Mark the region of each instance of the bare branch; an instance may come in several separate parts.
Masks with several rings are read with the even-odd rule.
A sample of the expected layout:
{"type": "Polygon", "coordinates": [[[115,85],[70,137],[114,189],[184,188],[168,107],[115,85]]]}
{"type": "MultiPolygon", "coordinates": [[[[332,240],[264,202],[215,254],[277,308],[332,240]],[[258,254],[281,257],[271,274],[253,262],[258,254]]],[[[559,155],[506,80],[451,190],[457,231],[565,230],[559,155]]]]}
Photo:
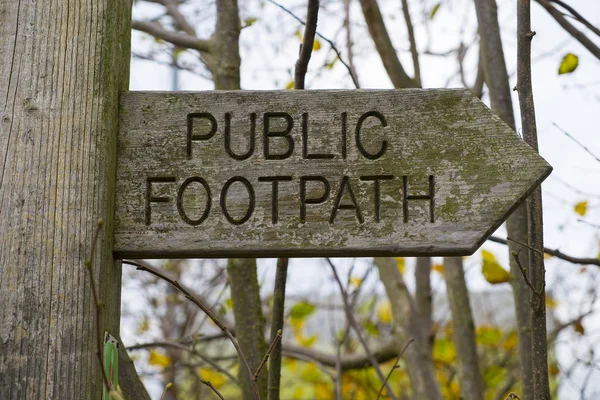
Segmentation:
{"type": "Polygon", "coordinates": [[[210,53],[211,51],[211,41],[198,38],[189,34],[185,33],[169,31],[165,29],[157,22],[139,21],[134,20],[132,23],[132,28],[139,31],[147,33],[157,38],[170,43],[178,47],[193,49],[201,52],[210,53]]]}
{"type": "Polygon", "coordinates": [[[102,341],[100,316],[103,305],[98,295],[92,269],[96,251],[98,244],[99,234],[103,225],[103,221],[101,218],[97,220],[97,226],[94,233],[91,245],[91,250],[89,259],[85,261],[85,266],[88,272],[94,303],[96,322],[95,326],[96,330],[96,353],[100,366],[104,383],[108,392],[112,391],[113,387],[112,383],[108,378],[104,365],[104,360],[102,348],[102,341]]]}
{"type": "Polygon", "coordinates": [[[387,383],[386,379],[382,372],[379,364],[371,352],[360,330],[360,328],[353,314],[348,297],[348,296],[338,275],[335,267],[329,258],[326,259],[332,270],[332,272],[340,290],[344,306],[345,311],[349,324],[355,332],[372,366],[385,387],[390,398],[397,400],[397,398],[387,383]]]}
{"type": "Polygon", "coordinates": [[[390,370],[383,383],[380,389],[376,398],[376,400],[378,400],[383,392],[383,390],[392,374],[395,369],[400,368],[399,363],[400,360],[408,347],[414,340],[413,338],[410,338],[398,356],[394,364],[394,365],[390,370]]]}
{"type": "MultiPolygon", "coordinates": [[[[285,293],[289,260],[286,258],[280,258],[277,262],[277,267],[275,280],[275,284],[273,292],[273,310],[270,339],[271,343],[274,343],[280,332],[283,328],[284,322],[285,300],[285,293]]],[[[269,362],[268,389],[268,400],[278,400],[280,392],[281,368],[282,349],[281,340],[277,340],[275,347],[272,350],[269,362]]]]}
{"type": "Polygon", "coordinates": [[[416,38],[415,40],[414,30],[411,19],[408,7],[408,0],[402,0],[402,9],[407,29],[410,46],[410,51],[412,56],[414,73],[414,81],[417,87],[421,87],[421,77],[419,61],[419,56],[416,44],[416,38]]]}
{"type": "MultiPolygon", "coordinates": [[[[324,366],[334,368],[336,367],[336,355],[322,352],[308,348],[294,345],[290,343],[284,343],[283,347],[283,351],[285,355],[291,358],[303,360],[307,358],[317,361],[324,366]]],[[[396,339],[391,339],[371,349],[372,357],[379,363],[383,363],[395,359],[401,350],[400,345],[396,339]]],[[[366,354],[358,353],[356,354],[348,354],[341,357],[339,361],[340,370],[345,371],[364,368],[372,365],[372,359],[366,354]]]]}
{"type": "Polygon", "coordinates": [[[596,58],[600,59],[600,48],[593,42],[583,33],[570,23],[561,12],[554,7],[548,0],[536,0],[541,6],[545,8],[552,17],[574,38],[578,41],[592,53],[596,58]]]}
{"type": "Polygon", "coordinates": [[[238,380],[233,375],[223,368],[211,358],[202,352],[199,351],[192,346],[187,346],[182,343],[174,341],[158,341],[154,342],[144,343],[134,345],[127,347],[127,350],[138,350],[150,348],[154,347],[171,348],[189,352],[189,353],[197,356],[216,370],[221,373],[227,376],[234,383],[239,386],[240,384],[238,380]]]}
{"type": "MultiPolygon", "coordinates": [[[[543,252],[550,255],[574,264],[593,265],[600,266],[600,259],[596,258],[584,258],[574,257],[566,254],[557,249],[551,249],[544,247],[543,252]]],[[[512,239],[504,239],[492,236],[488,238],[489,241],[501,244],[508,245],[508,241],[512,241],[525,247],[529,247],[529,245],[523,244],[512,239]]]]}
{"type": "Polygon", "coordinates": [[[317,23],[319,7],[319,0],[309,0],[308,3],[307,18],[303,40],[300,51],[300,54],[295,66],[295,84],[294,88],[300,90],[305,88],[305,78],[309,61],[312,53],[317,23]]]}
{"type": "MultiPolygon", "coordinates": [[[[527,199],[527,212],[529,228],[529,243],[536,251],[529,251],[529,280],[534,291],[539,299],[537,306],[532,302],[530,319],[532,352],[533,382],[533,400],[550,399],[548,368],[546,319],[545,290],[545,270],[543,254],[543,231],[542,198],[541,188],[537,187],[527,199]]],[[[524,141],[537,152],[538,148],[538,143],[531,75],[531,42],[536,32],[531,32],[530,7],[530,0],[518,0],[517,6],[517,86],[519,97],[519,106],[521,113],[522,130],[524,141]]]]}
{"type": "Polygon", "coordinates": [[[199,378],[200,382],[209,387],[221,400],[225,400],[221,393],[215,388],[211,382],[203,379],[199,378]]]}
{"type": "Polygon", "coordinates": [[[574,142],[585,151],[590,155],[597,161],[600,162],[600,157],[599,157],[589,150],[590,149],[576,139],[566,131],[559,126],[555,123],[552,124],[566,136],[574,142]]]}
{"type": "Polygon", "coordinates": [[[255,373],[252,379],[256,382],[262,369],[268,360],[271,353],[277,344],[280,342],[282,334],[282,330],[279,330],[275,338],[272,342],[264,356],[255,373]]]}
{"type": "Polygon", "coordinates": [[[350,6],[351,0],[344,0],[344,28],[346,32],[346,49],[348,56],[349,71],[357,89],[361,88],[360,87],[358,77],[355,66],[353,60],[354,60],[353,53],[352,28],[350,22],[350,6]]]}
{"type": "Polygon", "coordinates": [[[167,392],[172,386],[173,385],[172,382],[170,382],[166,384],[164,389],[160,398],[160,400],[164,400],[166,396],[167,392]]]}
{"type": "Polygon", "coordinates": [[[540,292],[537,291],[529,279],[527,273],[527,271],[523,268],[519,259],[519,252],[512,251],[511,254],[513,258],[518,265],[520,269],[522,275],[526,283],[531,290],[534,295],[540,299],[540,301],[542,300],[540,292]]]}
{"type": "MultiPolygon", "coordinates": [[[[334,42],[317,31],[316,30],[315,34],[324,40],[330,45],[331,49],[335,52],[337,57],[340,61],[347,69],[351,77],[356,88],[360,88],[358,82],[355,80],[355,76],[352,74],[352,70],[348,64],[344,60],[340,52],[334,42]]],[[[296,20],[303,25],[306,25],[306,22],[301,19],[297,16],[291,11],[282,5],[273,0],[267,0],[271,3],[281,9],[296,20]]]]}
{"type": "Polygon", "coordinates": [[[183,286],[177,281],[170,278],[163,273],[152,267],[146,263],[139,260],[123,260],[123,262],[134,266],[139,270],[151,273],[153,275],[169,283],[183,294],[189,300],[201,309],[227,336],[235,348],[250,378],[257,399],[261,399],[255,383],[252,379],[253,375],[252,371],[245,356],[239,346],[237,341],[233,335],[229,330],[216,316],[209,308],[193,295],[183,286]]]}
{"type": "Polygon", "coordinates": [[[176,28],[180,29],[192,36],[197,37],[196,33],[192,26],[190,25],[184,15],[180,11],[178,2],[174,0],[146,0],[148,1],[156,3],[163,5],[166,9],[168,14],[172,17],[175,23],[176,28]]]}
{"type": "Polygon", "coordinates": [[[360,0],[361,7],[371,36],[385,68],[395,88],[412,88],[417,87],[416,82],[407,75],[400,61],[394,48],[384,23],[382,15],[376,0],[360,0]]]}
{"type": "Polygon", "coordinates": [[[572,17],[585,26],[597,35],[600,36],[600,30],[593,25],[579,13],[575,9],[564,2],[560,0],[549,0],[559,5],[571,13],[572,17]]]}

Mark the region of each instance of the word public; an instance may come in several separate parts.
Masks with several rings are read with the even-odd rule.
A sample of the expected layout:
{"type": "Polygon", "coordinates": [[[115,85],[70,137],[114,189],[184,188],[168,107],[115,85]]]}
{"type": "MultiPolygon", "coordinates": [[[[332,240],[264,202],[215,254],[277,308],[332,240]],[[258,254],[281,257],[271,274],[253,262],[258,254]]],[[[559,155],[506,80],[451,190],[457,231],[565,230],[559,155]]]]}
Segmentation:
{"type": "MultiPolygon", "coordinates": [[[[352,211],[360,224],[364,223],[365,205],[358,201],[355,189],[359,182],[367,182],[372,188],[372,213],[374,222],[379,222],[382,214],[382,204],[381,197],[382,185],[392,184],[397,180],[401,195],[403,220],[406,224],[409,219],[409,201],[422,200],[428,203],[429,222],[434,222],[435,179],[433,175],[428,175],[428,191],[424,194],[408,194],[409,175],[394,176],[390,174],[342,176],[334,181],[318,174],[296,176],[290,175],[257,176],[251,180],[243,176],[234,176],[228,179],[220,189],[218,201],[222,213],[228,222],[234,225],[241,225],[247,222],[256,211],[257,197],[266,192],[271,199],[271,224],[279,223],[279,192],[283,189],[288,190],[294,180],[299,194],[299,223],[307,223],[308,205],[324,204],[332,198],[333,203],[328,220],[333,225],[340,210],[352,211]],[[233,216],[228,208],[228,196],[233,185],[241,185],[247,194],[244,214],[233,216]],[[331,196],[332,183],[336,185],[335,196],[331,196]],[[255,185],[259,185],[258,194],[255,185]]],[[[214,181],[209,183],[203,176],[193,176],[185,178],[174,176],[155,176],[146,178],[145,203],[145,225],[152,225],[152,203],[175,202],[180,219],[187,224],[194,226],[200,225],[210,217],[213,204],[214,181]],[[190,218],[184,207],[184,197],[187,191],[201,189],[204,193],[205,202],[201,215],[197,218],[190,218]],[[173,196],[155,196],[156,185],[175,184],[182,180],[173,196]]],[[[290,114],[282,112],[265,112],[262,119],[262,154],[265,160],[284,160],[293,156],[297,144],[292,135],[295,121],[290,114]],[[277,147],[271,144],[278,140],[277,147]]],[[[194,142],[205,142],[213,139],[219,130],[217,120],[211,113],[190,113],[187,117],[186,158],[191,161],[193,154],[194,142]],[[203,133],[197,133],[195,127],[199,120],[203,120],[202,127],[211,127],[203,133]]],[[[347,113],[341,114],[341,150],[339,154],[309,152],[308,112],[300,116],[301,131],[302,160],[316,159],[325,160],[337,158],[346,159],[348,154],[347,113]]],[[[376,111],[370,111],[360,115],[354,128],[354,142],[360,155],[369,160],[376,160],[384,156],[389,147],[385,137],[379,141],[377,152],[369,151],[365,148],[363,123],[369,119],[375,119],[382,128],[388,125],[384,115],[376,111]]],[[[231,114],[225,112],[223,134],[224,151],[232,159],[238,161],[246,160],[255,154],[257,123],[257,113],[250,113],[250,132],[246,152],[234,153],[231,143],[231,114]]],[[[372,140],[368,146],[373,147],[372,140]]]]}

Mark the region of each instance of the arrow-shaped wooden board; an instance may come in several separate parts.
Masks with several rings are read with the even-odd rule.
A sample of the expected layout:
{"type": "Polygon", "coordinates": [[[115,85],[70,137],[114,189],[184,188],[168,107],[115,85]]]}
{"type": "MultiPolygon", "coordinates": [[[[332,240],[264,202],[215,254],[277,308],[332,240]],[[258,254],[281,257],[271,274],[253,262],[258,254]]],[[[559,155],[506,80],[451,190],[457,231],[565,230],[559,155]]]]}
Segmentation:
{"type": "Polygon", "coordinates": [[[466,90],[420,90],[173,92],[131,92],[122,96],[117,151],[117,172],[114,251],[117,257],[176,257],[371,256],[380,255],[413,256],[471,255],[525,197],[550,174],[552,168],[489,109],[466,90]]]}

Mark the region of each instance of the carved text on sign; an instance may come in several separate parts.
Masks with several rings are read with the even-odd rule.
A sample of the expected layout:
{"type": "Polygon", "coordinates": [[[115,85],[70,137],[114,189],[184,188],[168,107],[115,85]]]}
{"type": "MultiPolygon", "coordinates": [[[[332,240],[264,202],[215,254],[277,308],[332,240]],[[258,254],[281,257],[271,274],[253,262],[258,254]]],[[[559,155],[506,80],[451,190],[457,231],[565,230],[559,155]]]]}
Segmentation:
{"type": "MultiPolygon", "coordinates": [[[[421,194],[409,194],[408,185],[409,175],[394,176],[390,174],[370,175],[361,175],[355,178],[345,175],[335,181],[318,174],[295,176],[291,174],[262,176],[250,180],[243,176],[233,176],[220,185],[218,181],[210,183],[200,175],[182,178],[175,176],[154,176],[146,178],[145,199],[145,225],[152,225],[152,204],[174,202],[181,220],[187,224],[194,226],[202,224],[210,215],[213,205],[213,193],[217,194],[220,211],[229,223],[236,225],[244,224],[251,218],[255,210],[257,192],[254,185],[270,185],[271,222],[276,225],[279,220],[279,192],[289,190],[299,197],[298,219],[301,224],[306,223],[308,205],[332,203],[328,221],[333,225],[340,210],[352,211],[358,223],[365,223],[364,210],[370,206],[374,222],[379,222],[382,215],[381,194],[381,184],[394,186],[393,192],[398,194],[402,209],[403,221],[408,223],[409,215],[408,202],[418,200],[428,201],[429,222],[435,222],[435,180],[433,175],[428,175],[428,192],[421,194]],[[193,183],[202,193],[204,202],[200,216],[191,219],[185,209],[183,198],[193,183]],[[236,184],[244,188],[247,201],[244,215],[233,216],[227,208],[229,189],[236,184]],[[361,182],[370,185],[371,199],[357,199],[356,188],[361,182]],[[169,189],[175,191],[172,196],[154,195],[153,185],[168,185],[169,189]],[[315,185],[319,187],[316,195],[308,196],[308,188],[315,185]]],[[[262,135],[263,149],[262,156],[264,160],[283,160],[292,157],[297,146],[293,135],[295,118],[284,112],[265,112],[262,117],[262,135]],[[270,143],[276,139],[283,143],[284,151],[274,152],[270,143]],[[283,122],[283,128],[273,128],[273,122],[276,118],[283,122]]],[[[202,157],[202,142],[218,140],[219,125],[216,116],[207,112],[187,114],[186,157],[189,161],[195,156],[202,157]],[[205,122],[203,132],[198,132],[198,121],[205,122]]],[[[302,159],[307,160],[347,159],[348,147],[348,112],[342,112],[341,117],[339,153],[309,153],[309,113],[301,113],[301,125],[302,159]]],[[[388,126],[385,116],[377,111],[368,111],[358,116],[353,132],[354,142],[359,154],[367,160],[376,160],[385,155],[389,142],[383,137],[376,152],[367,151],[361,138],[370,132],[362,127],[367,119],[374,118],[382,128],[388,126]]],[[[255,153],[257,114],[252,112],[248,119],[250,125],[247,151],[239,154],[232,151],[231,134],[231,113],[225,113],[223,117],[224,125],[222,134],[224,154],[236,161],[245,161],[255,153]]],[[[260,190],[258,195],[269,195],[269,191],[260,190]]]]}

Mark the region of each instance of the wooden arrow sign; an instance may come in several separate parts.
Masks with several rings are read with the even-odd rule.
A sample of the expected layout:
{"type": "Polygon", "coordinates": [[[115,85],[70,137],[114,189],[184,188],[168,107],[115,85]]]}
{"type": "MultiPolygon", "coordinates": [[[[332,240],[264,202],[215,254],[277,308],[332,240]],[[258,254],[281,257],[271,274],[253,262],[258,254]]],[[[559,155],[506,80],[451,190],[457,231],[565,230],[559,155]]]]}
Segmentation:
{"type": "Polygon", "coordinates": [[[185,93],[130,92],[122,97],[117,154],[117,174],[114,252],[119,257],[174,257],[370,256],[381,255],[416,256],[471,255],[511,212],[553,169],[468,90],[436,90],[223,92],[185,93]]]}

